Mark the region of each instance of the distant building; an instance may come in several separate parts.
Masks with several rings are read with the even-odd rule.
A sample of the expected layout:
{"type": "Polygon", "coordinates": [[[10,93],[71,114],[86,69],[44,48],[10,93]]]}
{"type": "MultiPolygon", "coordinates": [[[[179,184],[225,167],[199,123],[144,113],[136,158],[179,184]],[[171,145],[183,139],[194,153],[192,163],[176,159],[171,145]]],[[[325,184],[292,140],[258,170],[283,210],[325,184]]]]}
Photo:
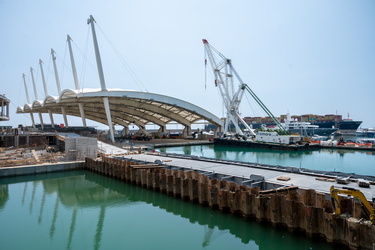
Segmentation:
{"type": "Polygon", "coordinates": [[[0,95],[0,121],[8,121],[9,119],[9,108],[10,100],[5,97],[5,95],[0,95]]]}

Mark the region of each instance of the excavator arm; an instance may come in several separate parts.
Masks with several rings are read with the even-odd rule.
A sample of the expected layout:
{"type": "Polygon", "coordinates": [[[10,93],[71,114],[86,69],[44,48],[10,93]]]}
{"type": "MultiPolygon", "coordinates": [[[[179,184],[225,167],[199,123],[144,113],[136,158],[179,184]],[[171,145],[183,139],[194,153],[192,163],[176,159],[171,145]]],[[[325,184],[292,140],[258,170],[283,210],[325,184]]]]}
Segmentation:
{"type": "Polygon", "coordinates": [[[331,186],[330,191],[331,198],[335,213],[339,215],[341,214],[341,211],[339,198],[339,194],[349,195],[356,198],[360,200],[365,211],[369,218],[372,222],[375,222],[375,214],[374,209],[367,200],[366,198],[361,191],[356,189],[343,187],[343,189],[339,189],[334,187],[335,186],[331,186]]]}

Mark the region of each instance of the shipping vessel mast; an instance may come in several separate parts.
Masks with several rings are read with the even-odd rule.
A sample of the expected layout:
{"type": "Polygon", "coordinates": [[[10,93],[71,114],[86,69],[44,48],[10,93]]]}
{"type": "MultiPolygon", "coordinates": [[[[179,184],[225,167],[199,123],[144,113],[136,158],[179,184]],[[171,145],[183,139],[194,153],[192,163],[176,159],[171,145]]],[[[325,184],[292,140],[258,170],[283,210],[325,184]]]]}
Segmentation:
{"type": "Polygon", "coordinates": [[[218,87],[227,113],[224,125],[224,135],[228,132],[230,123],[232,123],[235,127],[237,135],[245,135],[239,126],[240,122],[251,135],[255,136],[254,132],[242,118],[239,113],[239,107],[243,96],[246,90],[251,95],[260,106],[282,131],[285,131],[285,129],[258,97],[255,94],[249,87],[248,85],[244,83],[232,65],[231,60],[227,58],[212,46],[208,42],[206,39],[202,39],[205,49],[205,53],[208,57],[215,77],[215,86],[218,87]],[[238,83],[234,83],[236,79],[238,83]]]}

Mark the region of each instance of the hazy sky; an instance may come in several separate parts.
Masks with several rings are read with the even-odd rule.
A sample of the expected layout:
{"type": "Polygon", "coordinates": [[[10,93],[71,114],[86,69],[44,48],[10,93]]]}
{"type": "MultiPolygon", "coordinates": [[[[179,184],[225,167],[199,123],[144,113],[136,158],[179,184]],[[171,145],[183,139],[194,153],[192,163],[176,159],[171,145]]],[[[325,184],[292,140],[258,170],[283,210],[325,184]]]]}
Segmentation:
{"type": "MultiPolygon", "coordinates": [[[[31,125],[30,115],[16,114],[16,108],[26,103],[22,74],[26,74],[30,98],[35,100],[29,67],[34,67],[39,99],[45,99],[38,60],[43,59],[49,95],[57,95],[57,91],[50,52],[51,47],[55,50],[62,89],[74,87],[66,41],[67,33],[73,38],[73,49],[81,88],[100,88],[90,30],[86,21],[91,14],[97,21],[97,32],[107,88],[134,89],[172,96],[196,104],[220,117],[224,115],[222,102],[211,72],[207,72],[207,87],[205,87],[204,49],[201,39],[206,38],[215,48],[232,61],[234,66],[241,77],[276,116],[289,112],[293,114],[340,114],[363,122],[362,127],[375,127],[374,101],[375,95],[375,1],[371,0],[308,0],[304,1],[198,0],[181,1],[177,0],[98,1],[46,0],[0,0],[0,54],[1,94],[5,94],[11,101],[9,122],[2,122],[0,125],[31,125]]],[[[240,111],[243,116],[257,116],[266,114],[254,112],[245,97],[240,111]]],[[[69,118],[69,125],[81,126],[81,118],[69,118]]],[[[54,115],[55,123],[63,123],[62,115],[54,115]]],[[[43,115],[45,123],[50,123],[48,115],[43,115]]],[[[98,125],[89,121],[88,125],[98,125]]]]}

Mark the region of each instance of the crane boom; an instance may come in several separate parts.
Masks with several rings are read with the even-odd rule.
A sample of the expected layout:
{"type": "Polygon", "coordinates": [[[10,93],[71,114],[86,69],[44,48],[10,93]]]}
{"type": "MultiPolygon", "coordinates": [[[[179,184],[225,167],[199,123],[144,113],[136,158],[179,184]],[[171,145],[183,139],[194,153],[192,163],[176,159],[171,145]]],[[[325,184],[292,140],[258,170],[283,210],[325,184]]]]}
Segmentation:
{"type": "Polygon", "coordinates": [[[230,60],[223,55],[212,46],[211,46],[206,39],[202,39],[206,53],[210,62],[215,79],[215,84],[219,89],[227,114],[224,126],[224,134],[228,132],[230,123],[234,124],[237,134],[244,135],[238,124],[241,124],[249,131],[251,135],[255,136],[255,134],[246,122],[240,117],[239,108],[240,104],[245,91],[248,91],[258,104],[271,118],[281,130],[286,132],[284,127],[280,123],[249,87],[248,85],[244,83],[234,68],[230,60]],[[237,87],[234,83],[235,77],[238,82],[237,87]],[[235,90],[236,86],[237,90],[235,90]]]}

